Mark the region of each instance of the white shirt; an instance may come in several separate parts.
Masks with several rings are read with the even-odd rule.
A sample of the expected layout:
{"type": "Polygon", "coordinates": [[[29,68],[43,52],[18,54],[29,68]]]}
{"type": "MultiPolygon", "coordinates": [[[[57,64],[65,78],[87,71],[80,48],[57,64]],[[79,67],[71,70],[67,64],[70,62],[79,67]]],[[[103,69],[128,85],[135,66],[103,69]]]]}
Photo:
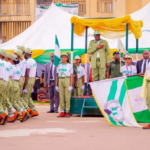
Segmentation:
{"type": "Polygon", "coordinates": [[[0,59],[0,79],[3,79],[4,77],[4,75],[5,69],[3,60],[0,59]]]}
{"type": "MultiPolygon", "coordinates": [[[[97,54],[97,58],[99,58],[100,57],[98,52],[97,54]]],[[[96,42],[99,44],[100,42],[100,40],[96,42]]]]}
{"type": "MultiPolygon", "coordinates": [[[[54,70],[55,68],[54,63],[53,61],[52,72],[52,76],[53,78],[49,80],[54,80],[54,70]]],[[[52,61],[50,64],[50,68],[51,70],[52,61]]],[[[49,69],[49,71],[50,71],[50,70],[49,69]]]]}
{"type": "Polygon", "coordinates": [[[124,76],[134,75],[138,73],[137,72],[136,66],[130,65],[131,66],[123,65],[125,66],[121,66],[121,72],[123,73],[123,77],[124,76]]]}
{"type": "Polygon", "coordinates": [[[148,58],[147,60],[143,59],[142,67],[141,70],[143,74],[144,72],[144,64],[146,60],[146,69],[148,65],[148,58]]]}
{"type": "Polygon", "coordinates": [[[4,71],[4,75],[3,80],[7,82],[9,81],[10,72],[8,71],[10,71],[10,67],[9,63],[4,60],[2,60],[4,63],[4,69],[5,67],[4,71]]]}
{"type": "Polygon", "coordinates": [[[12,79],[15,80],[19,81],[21,76],[21,73],[20,64],[16,64],[18,65],[13,65],[13,74],[12,79]]]}
{"type": "Polygon", "coordinates": [[[72,73],[73,75],[73,68],[71,64],[67,63],[65,64],[61,63],[60,65],[59,63],[58,70],[57,72],[59,77],[66,77],[67,75],[67,77],[71,75],[72,73]]]}
{"type": "Polygon", "coordinates": [[[30,77],[35,77],[36,75],[37,64],[36,63],[34,59],[30,58],[29,58],[26,63],[26,69],[30,69],[29,76],[30,77]]]}
{"type": "Polygon", "coordinates": [[[23,76],[24,78],[26,71],[26,67],[27,63],[25,59],[24,57],[22,61],[20,61],[21,67],[21,76],[23,76]]]}
{"type": "Polygon", "coordinates": [[[8,63],[9,67],[9,76],[12,76],[13,72],[12,65],[9,61],[8,63]]]}
{"type": "Polygon", "coordinates": [[[81,63],[78,67],[77,65],[77,71],[78,69],[77,75],[78,73],[78,79],[83,77],[85,74],[85,70],[81,65],[81,63]]]}

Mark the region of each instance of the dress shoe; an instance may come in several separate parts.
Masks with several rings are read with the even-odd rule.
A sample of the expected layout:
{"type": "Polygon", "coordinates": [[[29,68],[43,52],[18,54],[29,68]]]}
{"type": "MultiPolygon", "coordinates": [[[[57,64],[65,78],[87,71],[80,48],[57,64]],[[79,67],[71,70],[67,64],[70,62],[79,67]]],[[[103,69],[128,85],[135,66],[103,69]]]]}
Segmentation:
{"type": "Polygon", "coordinates": [[[54,110],[49,110],[51,111],[47,111],[47,113],[54,113],[54,110]]]}

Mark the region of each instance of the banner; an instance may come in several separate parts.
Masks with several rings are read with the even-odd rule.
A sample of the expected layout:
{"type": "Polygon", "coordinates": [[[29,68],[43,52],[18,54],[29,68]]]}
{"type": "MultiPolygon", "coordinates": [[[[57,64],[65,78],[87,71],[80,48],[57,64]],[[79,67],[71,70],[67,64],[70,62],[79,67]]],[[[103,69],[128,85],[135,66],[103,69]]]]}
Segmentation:
{"type": "MultiPolygon", "coordinates": [[[[55,5],[61,9],[69,13],[74,15],[78,15],[78,3],[73,3],[63,4],[59,2],[58,1],[55,5]]],[[[47,10],[49,7],[42,5],[37,5],[36,9],[35,10],[35,21],[39,19],[47,10]]]]}
{"type": "Polygon", "coordinates": [[[142,84],[142,78],[140,77],[127,77],[129,78],[123,77],[113,79],[105,80],[97,82],[90,83],[93,93],[95,99],[101,111],[105,118],[111,125],[118,126],[141,127],[137,124],[137,121],[142,122],[150,122],[149,113],[144,99],[141,99],[139,96],[142,84]],[[132,108],[133,110],[135,112],[132,112],[132,108]]]}

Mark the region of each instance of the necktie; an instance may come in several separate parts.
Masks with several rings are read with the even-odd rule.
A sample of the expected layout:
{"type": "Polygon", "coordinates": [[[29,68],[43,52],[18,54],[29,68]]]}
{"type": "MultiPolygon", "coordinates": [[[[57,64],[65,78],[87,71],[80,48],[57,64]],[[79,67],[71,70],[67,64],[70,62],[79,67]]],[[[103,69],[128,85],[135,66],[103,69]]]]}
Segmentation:
{"type": "Polygon", "coordinates": [[[145,73],[146,69],[146,61],[144,62],[143,73],[145,73]]]}
{"type": "Polygon", "coordinates": [[[92,81],[92,68],[90,68],[90,79],[89,79],[91,83],[92,81]]]}
{"type": "Polygon", "coordinates": [[[50,79],[53,79],[52,71],[53,69],[53,62],[52,62],[50,70],[50,79]]]}

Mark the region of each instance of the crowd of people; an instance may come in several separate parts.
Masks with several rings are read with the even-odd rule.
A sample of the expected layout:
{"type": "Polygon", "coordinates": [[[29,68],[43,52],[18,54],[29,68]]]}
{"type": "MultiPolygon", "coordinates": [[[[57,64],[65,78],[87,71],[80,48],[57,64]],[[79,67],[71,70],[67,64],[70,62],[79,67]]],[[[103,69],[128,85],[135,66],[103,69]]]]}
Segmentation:
{"type": "MultiPolygon", "coordinates": [[[[82,61],[80,56],[75,56],[75,61],[72,67],[69,61],[69,54],[63,53],[61,56],[61,62],[57,69],[54,65],[54,54],[51,54],[50,61],[46,66],[44,77],[44,81],[45,87],[48,87],[50,94],[50,109],[48,113],[58,112],[59,102],[61,111],[58,117],[69,117],[70,103],[70,99],[71,95],[76,96],[83,96],[85,87],[85,65],[81,63],[82,61]],[[57,76],[58,73],[58,78],[57,76]]],[[[92,91],[89,83],[91,82],[113,78],[116,78],[122,76],[130,76],[137,75],[143,77],[150,60],[149,57],[149,51],[144,49],[143,54],[143,59],[137,62],[133,62],[132,57],[126,54],[123,55],[123,59],[122,62],[120,58],[120,54],[117,50],[113,54],[114,60],[110,62],[110,50],[107,41],[100,38],[100,31],[94,31],[94,40],[90,41],[88,50],[89,56],[89,61],[90,61],[87,65],[87,95],[92,96],[92,91]]],[[[147,91],[147,95],[146,103],[150,111],[150,97],[147,91]]]]}
{"type": "Polygon", "coordinates": [[[35,107],[35,106],[31,97],[31,93],[35,82],[36,72],[37,65],[34,59],[31,58],[32,54],[32,50],[30,48],[26,48],[26,50],[24,46],[17,46],[17,49],[13,52],[15,53],[6,52],[5,50],[1,49],[0,50],[0,124],[4,126],[7,122],[11,123],[16,121],[17,120],[21,120],[19,121],[23,122],[32,117],[38,116],[39,114],[35,107]],[[7,114],[6,112],[6,108],[8,112],[7,114]]]}

